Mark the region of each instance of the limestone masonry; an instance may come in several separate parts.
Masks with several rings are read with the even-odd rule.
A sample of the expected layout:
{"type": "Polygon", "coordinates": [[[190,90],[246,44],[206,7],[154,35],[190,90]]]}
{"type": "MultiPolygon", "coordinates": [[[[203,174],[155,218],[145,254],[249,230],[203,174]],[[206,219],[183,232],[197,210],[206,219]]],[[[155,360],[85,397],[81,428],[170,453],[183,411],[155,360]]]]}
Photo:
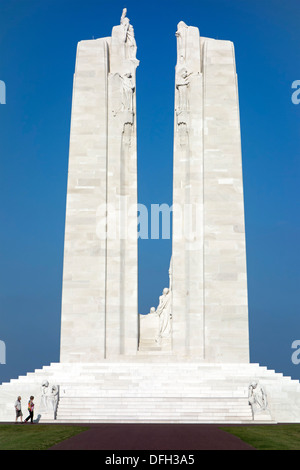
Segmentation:
{"type": "Polygon", "coordinates": [[[300,383],[250,361],[243,182],[238,89],[233,42],[200,37],[198,28],[179,22],[176,30],[177,54],[174,82],[175,103],[174,118],[173,205],[172,255],[169,268],[169,286],[162,286],[162,294],[146,316],[138,314],[138,254],[136,110],[136,70],[139,64],[133,28],[124,9],[118,26],[113,27],[111,37],[82,41],[78,44],[74,79],[70,139],[62,296],[60,361],[0,385],[0,421],[15,421],[14,402],[21,395],[24,411],[30,394],[35,397],[35,420],[43,422],[170,422],[202,423],[300,422],[300,383]]]}
{"type": "MultiPolygon", "coordinates": [[[[136,109],[136,99],[135,74],[138,63],[133,29],[127,17],[122,15],[121,24],[113,28],[111,38],[83,41],[78,44],[74,79],[69,164],[66,217],[61,330],[61,362],[90,362],[102,360],[112,355],[135,354],[137,350],[138,327],[137,292],[137,237],[121,233],[126,221],[122,205],[125,197],[129,206],[137,205],[136,109]],[[103,238],[101,231],[104,227],[111,231],[109,215],[110,208],[119,209],[121,214],[116,227],[116,236],[103,238]]],[[[132,214],[132,223],[137,228],[137,214],[132,214]]]]}

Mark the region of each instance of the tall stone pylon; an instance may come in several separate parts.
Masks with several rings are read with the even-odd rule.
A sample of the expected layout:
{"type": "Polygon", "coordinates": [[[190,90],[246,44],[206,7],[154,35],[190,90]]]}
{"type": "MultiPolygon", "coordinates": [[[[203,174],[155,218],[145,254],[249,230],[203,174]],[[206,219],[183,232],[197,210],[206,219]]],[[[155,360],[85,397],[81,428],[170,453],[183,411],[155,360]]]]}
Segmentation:
{"type": "Polygon", "coordinates": [[[172,276],[172,350],[174,354],[191,356],[209,362],[249,362],[248,305],[244,211],[240,125],[237,77],[233,42],[200,37],[198,28],[188,26],[181,21],[176,32],[177,42],[177,60],[175,78],[175,113],[174,136],[172,276]]]}
{"type": "Polygon", "coordinates": [[[113,27],[111,37],[82,41],[78,43],[73,89],[65,234],[62,304],[60,362],[97,362],[109,357],[136,354],[138,337],[137,263],[137,166],[136,143],[136,69],[139,63],[136,57],[136,43],[133,29],[124,8],[119,26],[113,27]]]}

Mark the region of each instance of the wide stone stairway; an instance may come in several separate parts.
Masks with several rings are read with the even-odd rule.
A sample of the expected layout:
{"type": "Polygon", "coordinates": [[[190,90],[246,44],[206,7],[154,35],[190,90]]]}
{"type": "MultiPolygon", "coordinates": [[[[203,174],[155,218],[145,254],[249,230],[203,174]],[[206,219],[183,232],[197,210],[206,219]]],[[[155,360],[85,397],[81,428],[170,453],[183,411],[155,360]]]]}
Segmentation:
{"type": "Polygon", "coordinates": [[[252,420],[251,408],[248,403],[247,394],[247,383],[233,383],[216,369],[212,367],[200,367],[195,364],[176,364],[164,363],[131,365],[125,363],[90,365],[80,370],[80,382],[75,383],[69,382],[62,386],[57,414],[57,420],[65,422],[75,421],[120,422],[240,422],[252,420]]]}
{"type": "Polygon", "coordinates": [[[53,417],[41,412],[42,384],[46,379],[52,385],[59,385],[59,399],[55,422],[134,422],[215,423],[253,423],[251,408],[248,402],[248,386],[254,380],[258,380],[266,390],[270,411],[269,422],[297,422],[300,408],[300,386],[299,382],[258,364],[211,364],[165,357],[153,357],[148,362],[141,356],[116,361],[110,360],[99,363],[54,363],[20,377],[0,386],[0,421],[15,420],[14,403],[18,395],[22,395],[23,413],[28,398],[32,393],[35,397],[35,418],[41,422],[53,422],[53,417]]]}

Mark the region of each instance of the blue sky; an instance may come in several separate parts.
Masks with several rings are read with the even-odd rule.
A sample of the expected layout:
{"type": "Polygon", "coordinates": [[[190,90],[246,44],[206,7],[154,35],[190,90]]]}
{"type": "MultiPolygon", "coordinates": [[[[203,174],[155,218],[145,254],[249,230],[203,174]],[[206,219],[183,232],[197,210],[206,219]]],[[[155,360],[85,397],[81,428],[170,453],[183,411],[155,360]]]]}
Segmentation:
{"type": "MultiPolygon", "coordinates": [[[[174,74],[176,55],[175,31],[179,20],[198,27],[202,36],[231,40],[235,43],[240,102],[245,200],[249,299],[250,350],[252,360],[300,380],[300,367],[291,363],[292,342],[300,338],[300,233],[299,200],[300,106],[292,103],[292,82],[300,79],[300,5],[298,0],[178,0],[128,1],[76,0],[0,0],[0,79],[6,83],[6,105],[0,105],[0,340],[5,341],[7,357],[5,365],[0,365],[0,382],[59,360],[60,318],[65,208],[72,87],[77,41],[110,36],[112,27],[119,23],[122,9],[126,6],[135,31],[140,63],[137,73],[138,165],[139,202],[148,205],[158,203],[172,203],[172,169],[174,74]]],[[[144,314],[156,303],[162,289],[167,284],[171,244],[170,240],[141,240],[139,244],[139,311],[144,314]]]]}

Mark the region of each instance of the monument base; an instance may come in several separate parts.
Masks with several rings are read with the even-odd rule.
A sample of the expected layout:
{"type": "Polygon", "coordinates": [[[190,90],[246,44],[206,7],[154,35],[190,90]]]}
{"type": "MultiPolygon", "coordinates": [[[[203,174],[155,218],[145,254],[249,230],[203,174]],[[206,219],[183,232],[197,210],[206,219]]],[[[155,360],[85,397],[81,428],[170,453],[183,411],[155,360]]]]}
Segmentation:
{"type": "Polygon", "coordinates": [[[18,395],[22,397],[23,415],[30,395],[34,395],[35,409],[35,420],[40,422],[79,423],[98,422],[169,423],[255,423],[300,422],[300,383],[257,364],[223,364],[199,362],[185,357],[154,356],[148,357],[139,354],[133,358],[127,357],[112,359],[97,363],[54,363],[20,377],[0,386],[0,421],[11,422],[15,420],[14,404],[18,395]],[[265,389],[268,399],[268,413],[253,415],[248,396],[249,384],[254,381],[261,384],[265,389]],[[51,394],[47,396],[49,411],[45,410],[45,393],[42,386],[46,380],[49,384],[49,390],[54,386],[60,390],[55,414],[49,417],[54,405],[51,394]]]}

